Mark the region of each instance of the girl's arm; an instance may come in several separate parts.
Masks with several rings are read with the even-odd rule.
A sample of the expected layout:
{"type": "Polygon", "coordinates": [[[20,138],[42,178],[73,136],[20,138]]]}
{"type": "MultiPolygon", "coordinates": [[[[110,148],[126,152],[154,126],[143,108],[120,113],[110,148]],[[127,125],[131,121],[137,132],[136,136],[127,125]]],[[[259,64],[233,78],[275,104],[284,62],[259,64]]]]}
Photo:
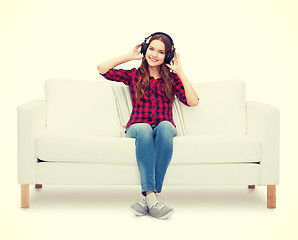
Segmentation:
{"type": "Polygon", "coordinates": [[[191,107],[197,106],[199,102],[198,99],[198,97],[192,86],[184,72],[182,68],[180,59],[179,55],[175,50],[174,62],[173,60],[173,65],[167,64],[167,66],[177,74],[181,81],[183,85],[185,92],[185,93],[187,100],[187,104],[191,107]]]}
{"type": "Polygon", "coordinates": [[[119,65],[127,62],[133,60],[138,60],[143,58],[144,57],[140,55],[140,51],[139,49],[142,44],[137,44],[132,50],[126,54],[107,60],[101,63],[97,66],[97,68],[100,74],[104,74],[110,69],[115,67],[119,65]]]}

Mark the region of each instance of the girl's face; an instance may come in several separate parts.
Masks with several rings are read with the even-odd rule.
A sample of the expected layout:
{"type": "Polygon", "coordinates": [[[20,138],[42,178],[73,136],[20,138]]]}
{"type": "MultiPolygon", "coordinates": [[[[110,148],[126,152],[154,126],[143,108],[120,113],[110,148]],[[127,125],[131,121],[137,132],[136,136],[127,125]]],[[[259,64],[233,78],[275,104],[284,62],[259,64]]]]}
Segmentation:
{"type": "Polygon", "coordinates": [[[148,47],[147,51],[146,52],[145,57],[149,66],[153,67],[157,67],[161,65],[164,61],[165,57],[165,45],[162,41],[158,40],[153,40],[148,47]]]}

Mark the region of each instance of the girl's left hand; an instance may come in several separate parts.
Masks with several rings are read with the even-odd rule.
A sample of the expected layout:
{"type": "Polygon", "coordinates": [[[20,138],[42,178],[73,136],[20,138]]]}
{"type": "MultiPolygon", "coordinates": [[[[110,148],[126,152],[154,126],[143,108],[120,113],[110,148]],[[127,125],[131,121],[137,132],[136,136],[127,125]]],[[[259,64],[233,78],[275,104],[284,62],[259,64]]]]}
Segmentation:
{"type": "Polygon", "coordinates": [[[182,67],[180,57],[178,52],[176,50],[174,53],[174,57],[172,61],[172,64],[166,64],[166,66],[170,68],[172,70],[177,73],[181,71],[182,69],[182,67]]]}

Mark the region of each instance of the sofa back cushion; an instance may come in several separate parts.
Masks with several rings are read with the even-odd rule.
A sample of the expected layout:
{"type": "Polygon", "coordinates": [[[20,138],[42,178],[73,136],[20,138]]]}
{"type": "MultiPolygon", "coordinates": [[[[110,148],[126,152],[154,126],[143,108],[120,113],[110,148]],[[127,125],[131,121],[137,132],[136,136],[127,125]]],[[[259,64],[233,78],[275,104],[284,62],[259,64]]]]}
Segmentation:
{"type": "Polygon", "coordinates": [[[198,83],[194,83],[192,84],[200,99],[198,106],[191,108],[185,106],[184,104],[180,103],[185,125],[187,135],[201,135],[205,134],[209,135],[220,134],[246,134],[246,106],[245,85],[244,81],[238,80],[226,80],[220,81],[198,83]]]}
{"type": "Polygon", "coordinates": [[[45,94],[47,105],[47,129],[48,133],[60,134],[89,135],[114,136],[120,136],[121,126],[119,123],[115,101],[111,88],[112,83],[108,81],[91,81],[69,80],[48,79],[45,84],[45,94]]]}

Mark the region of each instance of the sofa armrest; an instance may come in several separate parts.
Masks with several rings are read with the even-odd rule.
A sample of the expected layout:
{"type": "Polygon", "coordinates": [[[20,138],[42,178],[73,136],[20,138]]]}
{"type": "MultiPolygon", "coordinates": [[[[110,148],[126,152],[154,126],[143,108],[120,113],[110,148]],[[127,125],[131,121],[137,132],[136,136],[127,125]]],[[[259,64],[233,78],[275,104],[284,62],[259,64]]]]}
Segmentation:
{"type": "Polygon", "coordinates": [[[35,137],[45,132],[46,122],[46,100],[33,100],[29,102],[24,104],[17,107],[17,118],[18,156],[18,184],[36,184],[36,169],[37,159],[35,155],[35,137]]]}
{"type": "Polygon", "coordinates": [[[262,148],[263,156],[260,164],[261,168],[261,180],[260,178],[261,185],[275,185],[279,183],[279,162],[280,140],[280,117],[279,110],[277,107],[258,102],[252,101],[247,101],[247,135],[254,136],[262,143],[262,148]]]}

